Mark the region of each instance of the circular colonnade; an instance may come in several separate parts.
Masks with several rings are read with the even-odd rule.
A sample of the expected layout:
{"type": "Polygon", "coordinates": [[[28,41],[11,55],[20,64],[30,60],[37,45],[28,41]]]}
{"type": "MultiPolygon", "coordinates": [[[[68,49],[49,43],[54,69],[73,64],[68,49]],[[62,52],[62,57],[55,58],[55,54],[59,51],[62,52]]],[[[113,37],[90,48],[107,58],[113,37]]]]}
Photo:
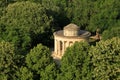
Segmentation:
{"type": "Polygon", "coordinates": [[[67,24],[69,25],[65,26],[63,30],[58,31],[54,32],[54,50],[53,55],[52,53],[53,58],[57,58],[61,59],[64,54],[65,51],[67,47],[71,46],[72,45],[76,42],[84,41],[88,41],[91,34],[90,32],[82,30],[79,29],[81,28],[76,25],[71,23],[72,24],[67,24]]]}

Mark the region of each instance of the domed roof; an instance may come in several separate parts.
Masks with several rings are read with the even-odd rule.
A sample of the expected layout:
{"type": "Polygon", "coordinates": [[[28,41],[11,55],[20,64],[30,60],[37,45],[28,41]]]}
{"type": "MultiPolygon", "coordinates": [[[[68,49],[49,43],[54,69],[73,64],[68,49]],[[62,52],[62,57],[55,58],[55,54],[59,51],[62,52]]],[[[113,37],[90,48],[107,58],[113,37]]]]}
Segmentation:
{"type": "Polygon", "coordinates": [[[79,29],[81,28],[76,25],[72,23],[71,23],[64,27],[64,30],[73,30],[71,31],[76,30],[81,30],[79,29]]]}

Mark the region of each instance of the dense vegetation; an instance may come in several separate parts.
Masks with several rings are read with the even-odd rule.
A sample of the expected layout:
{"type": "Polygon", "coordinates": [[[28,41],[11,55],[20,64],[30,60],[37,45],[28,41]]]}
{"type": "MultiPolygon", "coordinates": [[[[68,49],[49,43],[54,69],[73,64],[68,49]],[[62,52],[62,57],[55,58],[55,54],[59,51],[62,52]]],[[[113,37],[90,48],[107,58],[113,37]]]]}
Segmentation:
{"type": "Polygon", "coordinates": [[[119,40],[120,34],[120,0],[0,0],[0,80],[119,80],[120,78],[120,38],[119,40]],[[61,61],[61,65],[59,66],[56,65],[51,56],[50,47],[53,47],[53,32],[62,29],[66,25],[70,23],[74,23],[78,25],[82,29],[89,30],[94,36],[96,29],[100,29],[102,40],[94,45],[85,42],[83,43],[76,43],[72,46],[67,49],[61,61]]]}
{"type": "Polygon", "coordinates": [[[89,43],[76,43],[72,46],[67,49],[64,56],[61,61],[61,66],[60,70],[61,72],[58,77],[58,80],[90,80],[119,80],[120,78],[120,58],[119,60],[120,54],[120,39],[118,38],[112,38],[112,39],[104,41],[102,40],[95,45],[97,46],[91,46],[87,44],[89,43]]]}

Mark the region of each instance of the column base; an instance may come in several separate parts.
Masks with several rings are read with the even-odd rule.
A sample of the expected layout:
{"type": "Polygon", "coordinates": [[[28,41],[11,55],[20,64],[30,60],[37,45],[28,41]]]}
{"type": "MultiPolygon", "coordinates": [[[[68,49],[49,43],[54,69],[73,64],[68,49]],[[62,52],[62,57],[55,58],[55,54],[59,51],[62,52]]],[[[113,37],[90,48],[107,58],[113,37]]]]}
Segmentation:
{"type": "Polygon", "coordinates": [[[53,51],[51,57],[52,55],[53,59],[61,59],[62,57],[62,55],[59,55],[54,52],[53,51]]]}

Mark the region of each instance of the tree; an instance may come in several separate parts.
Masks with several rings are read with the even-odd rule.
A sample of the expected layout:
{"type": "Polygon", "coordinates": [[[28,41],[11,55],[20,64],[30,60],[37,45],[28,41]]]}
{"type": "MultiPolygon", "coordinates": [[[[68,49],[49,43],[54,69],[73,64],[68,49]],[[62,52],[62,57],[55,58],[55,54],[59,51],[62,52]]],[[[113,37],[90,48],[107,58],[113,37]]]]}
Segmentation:
{"type": "Polygon", "coordinates": [[[120,29],[119,25],[120,27],[120,23],[119,21],[117,25],[117,22],[113,27],[108,29],[103,32],[102,37],[103,40],[112,39],[114,37],[120,37],[120,29]]]}
{"type": "Polygon", "coordinates": [[[90,71],[90,55],[89,57],[88,53],[90,46],[87,42],[82,42],[78,43],[78,42],[76,43],[72,46],[68,48],[67,49],[65,52],[65,54],[62,59],[61,62],[61,69],[60,67],[61,71],[61,73],[62,74],[58,75],[58,80],[74,80],[72,79],[76,80],[80,80],[78,79],[84,80],[91,79],[90,76],[91,76],[90,71]]]}
{"type": "Polygon", "coordinates": [[[69,19],[67,18],[66,13],[64,9],[65,8],[64,3],[61,3],[66,0],[43,0],[42,2],[41,0],[41,5],[43,5],[47,10],[47,14],[52,16],[55,22],[53,23],[56,24],[56,29],[62,29],[63,27],[64,26],[68,24],[69,23],[70,23],[69,19]]]}
{"type": "Polygon", "coordinates": [[[72,7],[71,5],[73,17],[72,20],[72,22],[75,23],[81,27],[81,29],[85,29],[89,26],[90,22],[89,24],[90,20],[90,19],[93,14],[92,11],[93,13],[93,7],[94,1],[90,0],[89,1],[87,0],[73,0],[72,2],[71,0],[72,7]]]}
{"type": "Polygon", "coordinates": [[[0,0],[0,7],[4,7],[8,6],[8,4],[15,2],[15,0],[0,0]]]}
{"type": "Polygon", "coordinates": [[[29,54],[27,54],[26,59],[26,63],[29,69],[33,72],[34,78],[35,79],[48,80],[49,79],[54,80],[56,76],[56,70],[57,72],[56,67],[56,66],[52,59],[50,51],[47,47],[40,44],[37,45],[37,46],[32,49],[31,50],[29,54]]]}
{"type": "Polygon", "coordinates": [[[91,55],[92,58],[91,61],[93,65],[93,67],[92,76],[94,80],[119,80],[120,78],[120,58],[119,60],[120,56],[120,39],[118,38],[113,38],[105,41],[101,41],[96,44],[96,46],[92,46],[90,50],[89,55],[91,55]]]}
{"type": "Polygon", "coordinates": [[[19,69],[20,70],[16,72],[16,74],[17,78],[15,80],[17,79],[22,80],[33,80],[33,74],[27,67],[23,67],[23,66],[19,69]]]}
{"type": "Polygon", "coordinates": [[[114,37],[120,37],[120,27],[114,27],[116,28],[109,29],[104,31],[102,35],[102,39],[105,40],[110,39],[114,37]]]}
{"type": "Polygon", "coordinates": [[[0,43],[0,79],[3,80],[13,79],[15,71],[16,71],[17,67],[14,62],[15,52],[15,50],[14,45],[8,42],[3,41],[1,42],[0,43]]]}
{"type": "Polygon", "coordinates": [[[93,0],[88,0],[90,1],[86,0],[61,0],[61,6],[59,6],[63,8],[62,12],[63,11],[67,18],[68,18],[69,22],[76,23],[79,27],[80,25],[81,29],[88,29],[88,25],[89,27],[91,17],[94,15],[94,5],[95,1],[93,0]]]}
{"type": "Polygon", "coordinates": [[[17,2],[13,4],[9,4],[4,14],[1,18],[1,23],[0,25],[4,25],[4,31],[1,32],[5,35],[1,35],[3,40],[11,42],[15,44],[16,47],[17,45],[18,51],[18,52],[25,53],[27,53],[31,47],[32,48],[35,44],[36,46],[38,42],[39,44],[40,42],[46,45],[51,42],[51,37],[54,30],[53,19],[51,16],[47,16],[45,8],[41,5],[33,2],[25,1],[23,2],[17,2]]]}
{"type": "Polygon", "coordinates": [[[113,27],[117,22],[117,20],[118,22],[120,18],[119,15],[120,7],[119,9],[120,5],[118,4],[120,4],[119,0],[109,0],[111,1],[107,0],[99,0],[101,1],[97,0],[96,0],[94,4],[92,5],[94,5],[93,8],[94,9],[93,14],[90,19],[90,23],[87,29],[88,29],[93,32],[98,28],[101,29],[102,32],[107,29],[113,27]]]}

